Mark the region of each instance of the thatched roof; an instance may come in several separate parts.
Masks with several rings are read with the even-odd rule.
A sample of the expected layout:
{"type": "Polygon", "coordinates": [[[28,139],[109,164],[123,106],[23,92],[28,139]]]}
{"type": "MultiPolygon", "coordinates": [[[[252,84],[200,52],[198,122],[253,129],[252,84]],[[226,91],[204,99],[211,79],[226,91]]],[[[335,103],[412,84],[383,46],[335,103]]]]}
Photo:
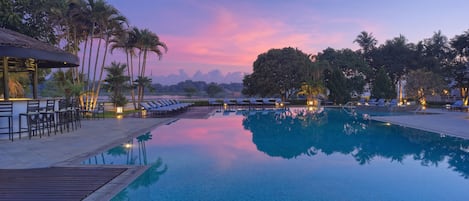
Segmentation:
{"type": "Polygon", "coordinates": [[[0,57],[9,57],[25,59],[32,58],[36,60],[39,68],[47,68],[70,67],[75,67],[79,65],[79,61],[78,57],[65,51],[58,48],[37,40],[25,35],[4,28],[0,28],[0,57]]]}

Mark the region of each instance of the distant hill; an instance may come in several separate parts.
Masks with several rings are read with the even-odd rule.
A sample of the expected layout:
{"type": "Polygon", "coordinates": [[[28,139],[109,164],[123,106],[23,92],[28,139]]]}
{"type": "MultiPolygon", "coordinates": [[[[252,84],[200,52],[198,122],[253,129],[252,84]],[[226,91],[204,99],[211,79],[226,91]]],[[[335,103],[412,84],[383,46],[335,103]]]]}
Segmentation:
{"type": "Polygon", "coordinates": [[[153,83],[157,83],[163,85],[173,85],[186,80],[199,81],[203,81],[207,83],[214,82],[219,84],[224,83],[242,83],[243,76],[247,73],[239,72],[230,72],[225,75],[220,72],[222,71],[216,70],[210,71],[205,73],[198,71],[191,76],[186,73],[183,69],[179,69],[179,74],[172,74],[164,76],[152,76],[153,83]]]}

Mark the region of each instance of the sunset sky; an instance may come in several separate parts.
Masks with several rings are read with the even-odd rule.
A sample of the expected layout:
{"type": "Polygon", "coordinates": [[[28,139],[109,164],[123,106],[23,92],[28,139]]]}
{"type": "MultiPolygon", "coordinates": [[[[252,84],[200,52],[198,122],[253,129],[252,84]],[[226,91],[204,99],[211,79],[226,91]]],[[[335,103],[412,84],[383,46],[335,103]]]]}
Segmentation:
{"type": "MultiPolygon", "coordinates": [[[[363,0],[241,0],[107,0],[129,19],[130,25],[141,29],[147,28],[154,32],[168,45],[169,50],[159,62],[154,54],[148,62],[148,67],[154,75],[162,75],[177,74],[180,68],[191,75],[197,71],[207,72],[217,69],[223,73],[234,72],[252,73],[252,64],[258,56],[272,48],[295,47],[309,54],[316,54],[328,47],[336,49],[349,48],[356,50],[359,46],[352,42],[361,31],[372,32],[380,45],[386,40],[403,34],[410,42],[415,42],[431,37],[435,31],[441,30],[443,34],[450,38],[469,29],[469,0],[395,0],[391,1],[363,0]]],[[[125,62],[125,57],[115,52],[111,60],[125,62]]]]}

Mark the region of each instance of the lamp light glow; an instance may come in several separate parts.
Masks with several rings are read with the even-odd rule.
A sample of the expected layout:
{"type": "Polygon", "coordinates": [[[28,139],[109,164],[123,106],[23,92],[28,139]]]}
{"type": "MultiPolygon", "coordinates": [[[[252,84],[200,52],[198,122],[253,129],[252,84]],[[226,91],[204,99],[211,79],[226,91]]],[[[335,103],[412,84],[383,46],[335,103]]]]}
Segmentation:
{"type": "Polygon", "coordinates": [[[116,113],[118,114],[122,114],[123,112],[123,107],[122,106],[118,106],[117,108],[116,106],[116,113]]]}

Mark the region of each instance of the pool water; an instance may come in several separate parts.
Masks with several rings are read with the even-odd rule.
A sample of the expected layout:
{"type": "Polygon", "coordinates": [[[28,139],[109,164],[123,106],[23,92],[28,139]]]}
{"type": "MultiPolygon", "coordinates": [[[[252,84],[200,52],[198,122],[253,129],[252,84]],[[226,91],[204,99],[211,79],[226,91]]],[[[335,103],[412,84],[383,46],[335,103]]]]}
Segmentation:
{"type": "Polygon", "coordinates": [[[311,114],[304,111],[294,110],[287,112],[256,112],[218,113],[208,119],[198,120],[182,119],[169,125],[161,126],[140,137],[83,162],[85,164],[142,164],[151,165],[150,169],[117,195],[113,200],[233,200],[278,201],[320,200],[325,201],[404,200],[447,200],[456,201],[469,199],[469,141],[465,140],[377,122],[364,120],[348,115],[340,110],[329,109],[320,114],[311,114]]]}

